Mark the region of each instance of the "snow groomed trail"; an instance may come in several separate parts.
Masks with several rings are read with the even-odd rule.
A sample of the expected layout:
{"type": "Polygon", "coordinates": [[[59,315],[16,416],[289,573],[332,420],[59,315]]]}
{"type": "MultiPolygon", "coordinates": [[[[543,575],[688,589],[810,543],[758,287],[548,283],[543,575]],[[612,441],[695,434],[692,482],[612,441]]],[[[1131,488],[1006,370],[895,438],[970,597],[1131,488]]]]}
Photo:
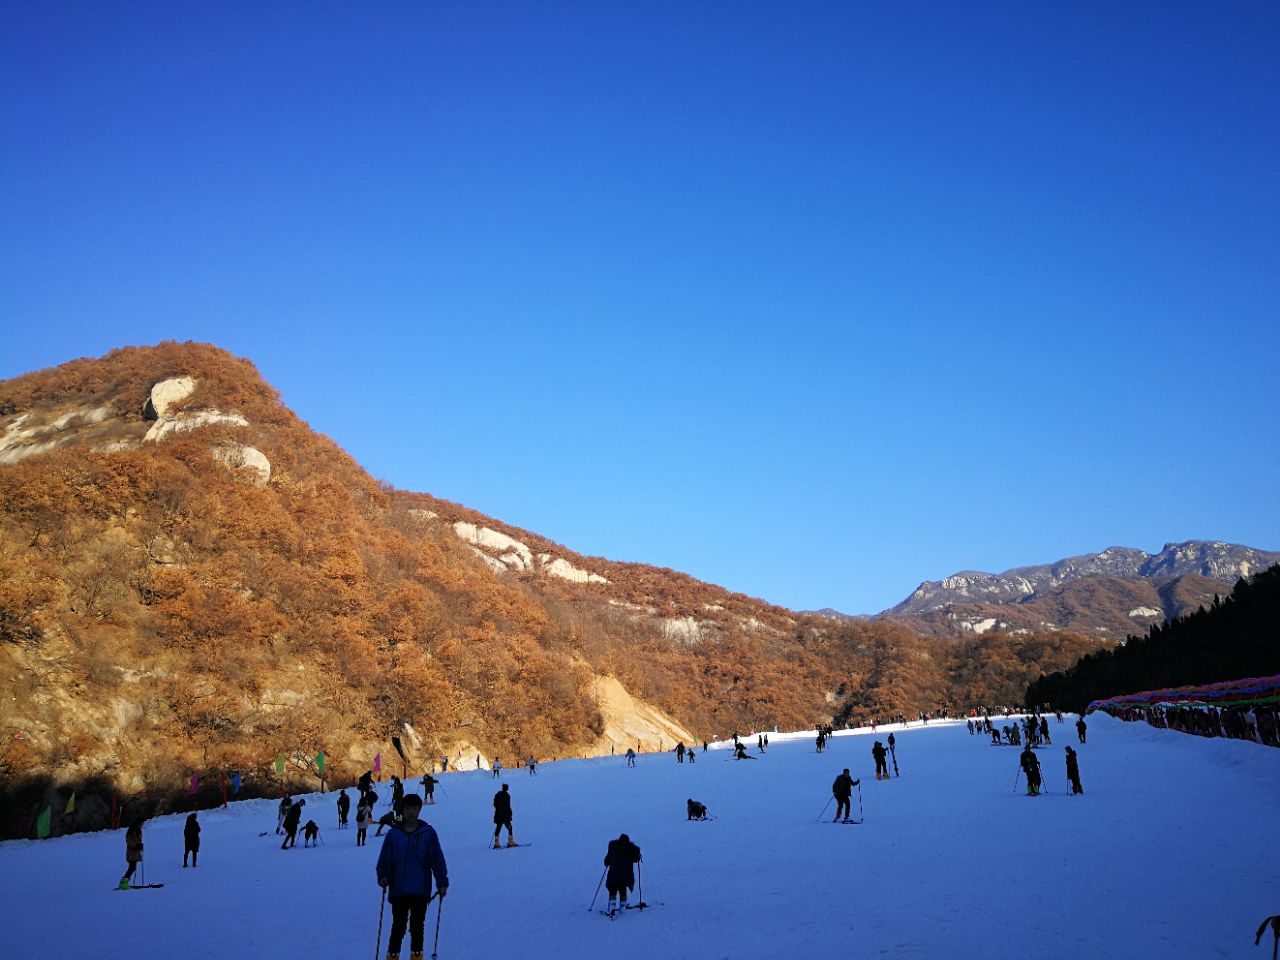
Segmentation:
{"type": "MultiPolygon", "coordinates": [[[[1071,723],[1050,722],[1054,745],[1039,751],[1048,794],[1034,799],[1014,791],[1018,751],[968,734],[962,722],[839,734],[817,755],[811,735],[772,736],[769,752],[755,761],[734,761],[724,748],[699,753],[695,765],[677,764],[674,755],[643,755],[631,770],[621,757],[542,764],[533,778],[522,769],[503,772],[513,796],[515,834],[531,848],[492,850],[491,798],[499,783],[485,771],[446,774],[424,816],[439,831],[451,878],[438,947],[441,960],[608,957],[612,960],[821,957],[968,958],[1261,958],[1270,949],[1252,945],[1261,918],[1280,911],[1280,750],[1229,740],[1207,740],[1094,715],[1082,747],[1071,723]],[[655,907],[610,920],[588,909],[608,841],[625,830],[642,849],[642,895],[655,907]],[[815,823],[836,775],[846,766],[862,781],[863,825],[815,823]],[[870,747],[895,731],[901,778],[875,781],[870,747]],[[1062,746],[1078,750],[1085,795],[1067,795],[1062,746]],[[704,801],[715,821],[686,822],[685,799],[704,801]]],[[[382,839],[357,849],[354,828],[339,832],[333,793],[308,796],[304,817],[322,825],[323,847],[280,851],[272,799],[201,812],[200,867],[182,869],[182,813],[146,823],[146,879],[167,884],[160,890],[113,891],[124,867],[124,830],[0,844],[1,956],[100,960],[290,958],[347,960],[373,956],[379,899],[373,868],[382,839]]],[[[436,916],[428,914],[428,955],[436,916]]]]}

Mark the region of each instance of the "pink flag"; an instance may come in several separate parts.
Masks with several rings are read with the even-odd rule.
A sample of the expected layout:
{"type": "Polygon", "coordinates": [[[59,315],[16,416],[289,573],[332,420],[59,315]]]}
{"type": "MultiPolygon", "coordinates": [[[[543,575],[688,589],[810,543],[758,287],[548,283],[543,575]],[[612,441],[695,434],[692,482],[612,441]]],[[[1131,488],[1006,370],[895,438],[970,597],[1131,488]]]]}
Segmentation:
{"type": "Polygon", "coordinates": [[[375,773],[379,773],[381,768],[380,753],[378,753],[374,759],[373,770],[375,773]]]}
{"type": "Polygon", "coordinates": [[[190,782],[189,794],[193,796],[197,794],[198,790],[199,775],[192,775],[190,782]]]}

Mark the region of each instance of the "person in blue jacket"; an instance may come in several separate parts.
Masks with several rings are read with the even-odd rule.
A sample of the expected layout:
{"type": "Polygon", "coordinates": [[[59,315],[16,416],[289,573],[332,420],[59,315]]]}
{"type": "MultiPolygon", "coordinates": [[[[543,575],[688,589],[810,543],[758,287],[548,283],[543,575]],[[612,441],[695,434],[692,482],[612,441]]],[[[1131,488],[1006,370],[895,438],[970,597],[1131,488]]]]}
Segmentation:
{"type": "Polygon", "coordinates": [[[425,916],[432,893],[433,876],[439,897],[444,898],[448,888],[447,867],[436,830],[418,818],[423,801],[416,793],[404,796],[401,823],[392,826],[385,839],[375,868],[379,885],[388,889],[388,898],[392,904],[393,918],[388,945],[388,960],[398,960],[407,925],[410,931],[412,960],[421,960],[425,941],[425,916]]]}

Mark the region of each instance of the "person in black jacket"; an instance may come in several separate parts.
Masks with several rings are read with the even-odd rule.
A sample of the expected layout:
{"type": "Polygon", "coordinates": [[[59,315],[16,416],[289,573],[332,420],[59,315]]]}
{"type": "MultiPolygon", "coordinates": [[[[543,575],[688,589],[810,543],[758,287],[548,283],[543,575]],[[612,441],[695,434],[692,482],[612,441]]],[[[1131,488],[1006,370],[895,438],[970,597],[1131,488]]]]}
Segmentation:
{"type": "Polygon", "coordinates": [[[884,779],[889,779],[889,775],[886,761],[887,755],[887,750],[877,739],[872,748],[872,752],[875,765],[875,775],[877,780],[884,779]]]}
{"type": "Polygon", "coordinates": [[[348,818],[350,807],[350,799],[343,788],[337,799],[338,825],[340,830],[348,825],[348,818]]]}
{"type": "Polygon", "coordinates": [[[196,867],[200,842],[199,837],[201,828],[198,822],[196,812],[188,815],[184,827],[184,853],[183,868],[187,867],[188,854],[191,859],[191,867],[196,867]]]}
{"type": "Polygon", "coordinates": [[[837,776],[832,786],[832,791],[837,803],[837,812],[833,822],[851,818],[851,796],[853,787],[860,782],[851,777],[849,769],[845,768],[841,774],[837,776]]]}
{"type": "Polygon", "coordinates": [[[1039,762],[1030,745],[1027,745],[1020,756],[1020,764],[1025,774],[1027,782],[1027,795],[1034,796],[1040,794],[1041,774],[1039,762]]]}
{"type": "Polygon", "coordinates": [[[687,799],[687,820],[703,820],[708,819],[708,813],[705,804],[691,799],[687,799]]]}
{"type": "Polygon", "coordinates": [[[398,818],[401,815],[404,796],[404,787],[399,777],[393,775],[392,780],[392,807],[398,818]]]}
{"type": "Polygon", "coordinates": [[[640,848],[631,842],[629,836],[624,833],[617,839],[610,841],[604,861],[604,866],[608,868],[605,881],[609,899],[607,911],[612,915],[619,909],[625,909],[627,905],[627,894],[635,885],[634,865],[642,861],[640,848]]]}
{"type": "Polygon", "coordinates": [[[303,807],[306,800],[300,799],[292,804],[284,819],[283,826],[285,834],[285,838],[281,848],[283,850],[296,845],[296,836],[303,807]]]}
{"type": "Polygon", "coordinates": [[[493,848],[499,848],[499,835],[503,826],[507,827],[508,835],[507,847],[512,847],[516,846],[513,835],[511,801],[508,786],[505,782],[493,798],[495,831],[493,842],[493,848]]]}
{"type": "Polygon", "coordinates": [[[1078,763],[1078,756],[1072,747],[1065,747],[1066,757],[1066,770],[1068,779],[1071,785],[1073,794],[1082,794],[1083,790],[1080,780],[1080,775],[1078,763]]]}
{"type": "Polygon", "coordinates": [[[1086,741],[1086,737],[1087,725],[1082,714],[1080,715],[1076,723],[1079,742],[1083,745],[1086,741]]]}

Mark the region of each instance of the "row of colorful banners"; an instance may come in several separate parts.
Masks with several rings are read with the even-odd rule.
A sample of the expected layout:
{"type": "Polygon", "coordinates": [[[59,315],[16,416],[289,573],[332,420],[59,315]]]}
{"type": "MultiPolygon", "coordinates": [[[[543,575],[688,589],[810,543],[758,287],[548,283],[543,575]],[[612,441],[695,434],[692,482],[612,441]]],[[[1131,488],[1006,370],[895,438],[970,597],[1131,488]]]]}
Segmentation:
{"type": "Polygon", "coordinates": [[[1223,707],[1272,704],[1280,704],[1280,675],[1268,677],[1243,679],[1203,685],[1194,685],[1141,692],[1094,701],[1089,705],[1088,711],[1105,710],[1115,707],[1154,706],[1212,706],[1223,707]]]}

